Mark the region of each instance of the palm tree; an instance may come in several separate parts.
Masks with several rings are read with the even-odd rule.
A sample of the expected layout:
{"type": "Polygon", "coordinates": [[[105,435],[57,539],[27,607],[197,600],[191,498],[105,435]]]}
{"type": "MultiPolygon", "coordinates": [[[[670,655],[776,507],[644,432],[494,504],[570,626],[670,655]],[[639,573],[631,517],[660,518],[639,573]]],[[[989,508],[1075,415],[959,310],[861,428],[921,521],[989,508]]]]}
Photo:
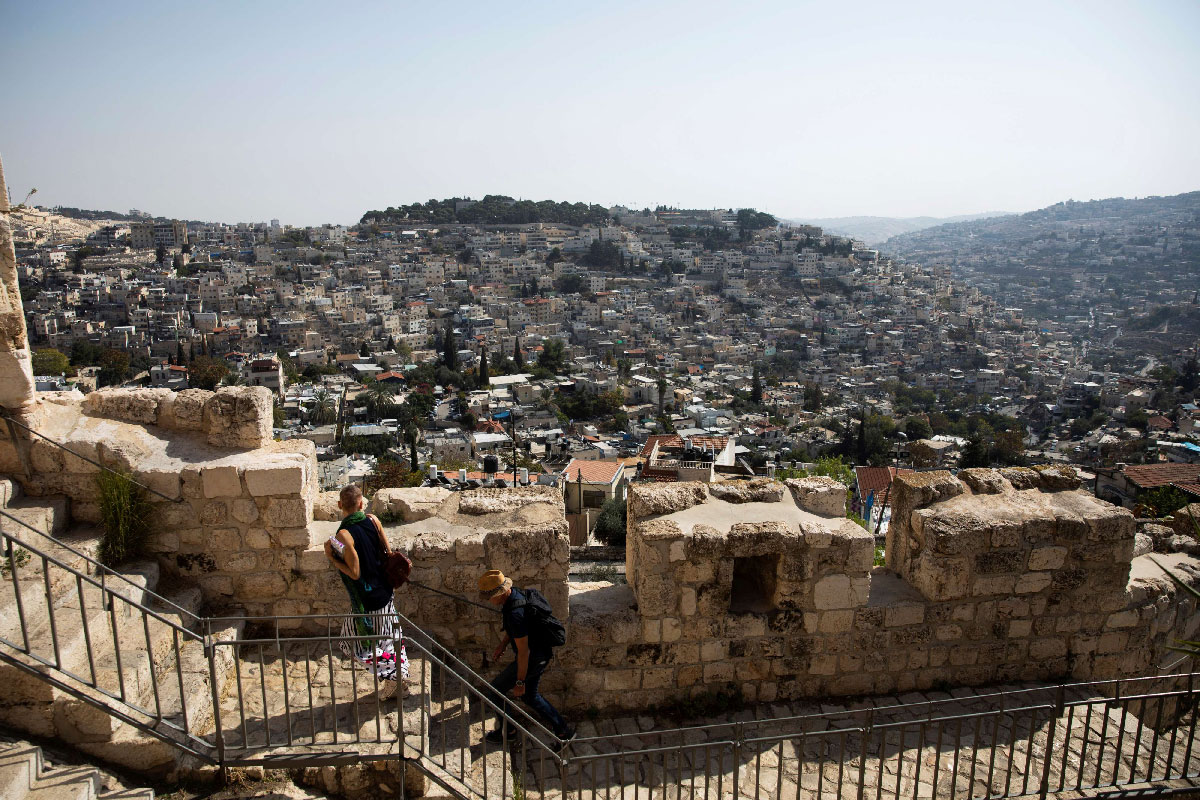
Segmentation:
{"type": "Polygon", "coordinates": [[[242,386],[246,385],[244,377],[238,373],[229,373],[221,381],[222,385],[231,386],[242,386]]]}
{"type": "Polygon", "coordinates": [[[384,410],[393,404],[396,388],[391,384],[373,380],[366,389],[366,402],[371,415],[378,419],[382,417],[384,410]]]}
{"type": "Polygon", "coordinates": [[[336,416],[336,405],[332,395],[327,389],[322,388],[315,391],[313,397],[314,401],[309,410],[309,417],[314,425],[324,425],[333,422],[336,416]]]}

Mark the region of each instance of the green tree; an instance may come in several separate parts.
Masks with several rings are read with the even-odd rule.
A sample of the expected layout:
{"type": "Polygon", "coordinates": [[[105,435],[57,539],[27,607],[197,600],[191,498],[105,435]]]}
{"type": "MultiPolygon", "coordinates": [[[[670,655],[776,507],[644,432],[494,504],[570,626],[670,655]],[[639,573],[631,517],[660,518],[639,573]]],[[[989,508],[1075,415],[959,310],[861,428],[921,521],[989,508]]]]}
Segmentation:
{"type": "Polygon", "coordinates": [[[442,362],[445,367],[453,372],[457,372],[458,368],[458,348],[452,325],[453,324],[448,322],[445,328],[442,344],[442,362]]]}
{"type": "Polygon", "coordinates": [[[823,404],[823,396],[821,388],[819,384],[810,382],[805,385],[804,394],[803,407],[805,411],[816,412],[820,410],[823,404]]]}
{"type": "Polygon", "coordinates": [[[479,366],[477,372],[477,385],[481,388],[486,388],[490,386],[490,374],[487,355],[487,348],[481,349],[479,366]]]}
{"type": "Polygon", "coordinates": [[[223,361],[214,359],[208,356],[196,356],[189,365],[189,387],[210,390],[216,389],[218,384],[229,372],[229,366],[223,361]]]}
{"type": "Polygon", "coordinates": [[[47,348],[36,350],[32,355],[32,369],[35,375],[63,375],[72,376],[76,374],[67,355],[56,349],[47,348]]]}
{"type": "Polygon", "coordinates": [[[359,351],[360,357],[366,358],[370,357],[371,353],[370,347],[365,340],[361,345],[359,351]]]}
{"type": "Polygon", "coordinates": [[[99,386],[115,386],[124,383],[130,377],[130,358],[128,354],[119,350],[108,349],[101,355],[99,364],[100,368],[97,380],[99,386]]]}
{"type": "Polygon", "coordinates": [[[396,387],[390,383],[375,380],[368,383],[365,391],[367,408],[372,417],[378,420],[386,415],[394,402],[396,387]]]}
{"type": "Polygon", "coordinates": [[[554,279],[554,283],[555,291],[561,294],[568,294],[579,293],[583,291],[585,287],[585,281],[583,276],[577,273],[565,273],[554,279]]]}
{"type": "Polygon", "coordinates": [[[538,359],[538,366],[554,374],[559,374],[565,370],[565,353],[563,341],[557,339],[548,339],[543,344],[543,350],[538,359]]]}
{"type": "Polygon", "coordinates": [[[934,435],[932,428],[928,420],[923,417],[917,416],[913,416],[906,419],[904,423],[904,429],[906,435],[910,441],[914,441],[922,439],[929,439],[934,435]]]}
{"type": "Polygon", "coordinates": [[[625,500],[613,497],[605,502],[598,517],[593,531],[596,537],[603,543],[610,546],[624,546],[626,542],[627,520],[627,506],[625,500]]]}
{"type": "Polygon", "coordinates": [[[512,361],[516,372],[525,369],[525,360],[521,349],[519,336],[514,339],[514,349],[512,361]]]}
{"type": "Polygon", "coordinates": [[[1170,515],[1189,504],[1189,495],[1174,486],[1162,486],[1139,493],[1138,501],[1145,509],[1143,516],[1162,517],[1170,515]]]}
{"type": "Polygon", "coordinates": [[[750,402],[757,406],[761,406],[763,399],[763,392],[762,379],[759,365],[756,363],[753,368],[752,382],[750,394],[750,402]]]}
{"type": "Polygon", "coordinates": [[[336,418],[336,403],[331,393],[327,389],[321,388],[315,391],[313,395],[313,401],[309,408],[309,420],[316,426],[331,424],[336,418]]]}

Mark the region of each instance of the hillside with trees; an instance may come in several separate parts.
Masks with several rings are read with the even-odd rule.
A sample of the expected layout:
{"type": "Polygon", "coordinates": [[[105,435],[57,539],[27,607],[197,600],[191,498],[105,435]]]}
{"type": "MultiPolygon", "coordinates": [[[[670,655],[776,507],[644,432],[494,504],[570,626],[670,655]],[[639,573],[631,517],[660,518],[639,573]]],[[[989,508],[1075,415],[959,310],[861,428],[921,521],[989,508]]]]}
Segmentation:
{"type": "Polygon", "coordinates": [[[361,220],[362,224],[398,223],[419,222],[441,224],[456,223],[482,225],[496,224],[557,223],[579,226],[604,224],[611,219],[607,208],[596,204],[544,201],[519,200],[503,195],[487,195],[482,200],[474,201],[466,198],[432,199],[426,202],[365,212],[361,220]]]}

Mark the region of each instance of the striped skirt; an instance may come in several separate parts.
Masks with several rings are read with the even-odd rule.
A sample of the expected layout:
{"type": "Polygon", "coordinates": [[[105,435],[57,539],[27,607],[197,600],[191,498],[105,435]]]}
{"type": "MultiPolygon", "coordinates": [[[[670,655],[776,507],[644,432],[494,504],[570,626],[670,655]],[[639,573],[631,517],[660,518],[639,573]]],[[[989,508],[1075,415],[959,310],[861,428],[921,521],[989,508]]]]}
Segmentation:
{"type": "Polygon", "coordinates": [[[397,612],[391,600],[387,605],[377,610],[357,616],[348,616],[343,623],[340,635],[344,637],[340,644],[342,652],[382,680],[395,680],[408,677],[409,667],[402,632],[397,612]],[[354,639],[350,637],[372,637],[354,639]]]}

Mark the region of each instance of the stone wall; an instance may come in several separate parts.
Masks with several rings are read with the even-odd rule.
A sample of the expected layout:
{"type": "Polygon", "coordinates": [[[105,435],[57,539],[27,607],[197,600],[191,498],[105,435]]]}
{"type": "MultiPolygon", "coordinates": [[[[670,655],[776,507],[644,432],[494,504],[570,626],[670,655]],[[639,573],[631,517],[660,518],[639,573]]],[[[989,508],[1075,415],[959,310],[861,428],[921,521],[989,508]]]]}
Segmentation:
{"type": "MultiPolygon", "coordinates": [[[[747,700],[883,693],[1020,680],[1103,679],[1151,673],[1171,659],[1167,644],[1193,634],[1200,623],[1195,607],[1145,556],[1134,559],[1134,524],[1129,513],[1078,490],[1073,473],[1057,470],[965,470],[960,481],[944,471],[901,476],[893,486],[894,515],[888,538],[888,567],[874,567],[872,535],[843,518],[844,488],[825,479],[741,484],[649,484],[633,486],[629,502],[628,585],[581,585],[572,595],[568,646],[560,651],[562,672],[551,684],[571,707],[634,708],[716,692],[737,691],[747,700]]],[[[1173,554],[1169,566],[1192,581],[1200,577],[1199,562],[1173,554]]]]}

